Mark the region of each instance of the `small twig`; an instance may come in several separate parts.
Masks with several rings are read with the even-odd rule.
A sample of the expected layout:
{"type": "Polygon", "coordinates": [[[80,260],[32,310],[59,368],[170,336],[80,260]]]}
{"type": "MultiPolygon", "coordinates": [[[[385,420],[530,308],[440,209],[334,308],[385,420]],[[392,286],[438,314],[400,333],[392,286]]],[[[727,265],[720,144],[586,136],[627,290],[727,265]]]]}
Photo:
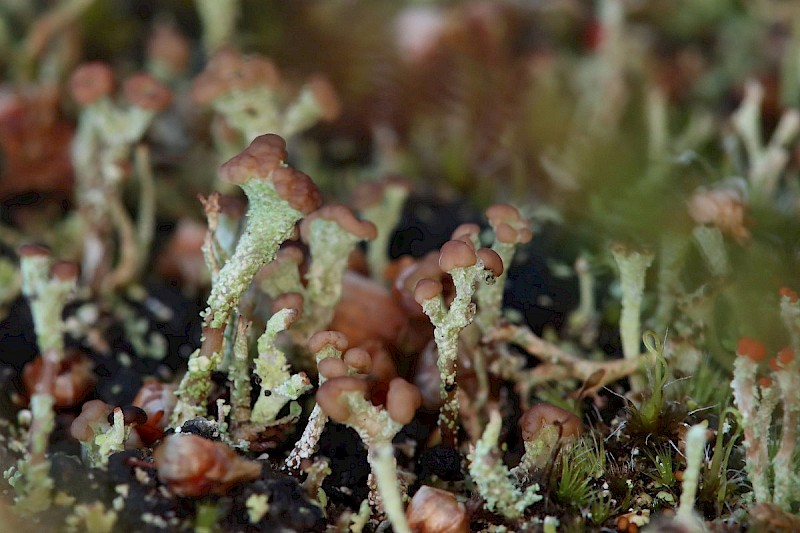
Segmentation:
{"type": "Polygon", "coordinates": [[[538,382],[542,382],[570,378],[585,381],[592,377],[592,385],[589,390],[585,390],[584,394],[598,390],[606,385],[636,372],[648,355],[640,355],[636,358],[601,361],[587,360],[572,354],[538,336],[528,328],[510,324],[506,324],[493,330],[484,338],[484,342],[495,342],[502,341],[516,344],[545,364],[530,370],[527,374],[538,382]],[[597,374],[602,371],[602,375],[597,374]]]}
{"type": "Polygon", "coordinates": [[[107,206],[112,222],[120,240],[120,258],[118,263],[112,271],[106,278],[103,284],[105,291],[110,292],[131,282],[136,275],[138,268],[138,248],[135,228],[132,220],[118,196],[111,194],[107,199],[107,206]]]}
{"type": "Polygon", "coordinates": [[[212,282],[216,277],[224,260],[221,260],[222,252],[215,236],[218,225],[219,216],[221,209],[219,203],[220,197],[220,193],[213,193],[207,197],[198,194],[199,200],[203,206],[208,228],[203,242],[202,249],[206,265],[209,270],[211,276],[212,282]]]}
{"type": "Polygon", "coordinates": [[[137,271],[141,270],[146,259],[154,236],[156,204],[156,187],[147,145],[139,144],[134,151],[134,163],[140,182],[140,192],[137,223],[137,231],[139,252],[137,266],[137,271]]]}
{"type": "Polygon", "coordinates": [[[19,52],[19,75],[26,81],[30,81],[35,63],[45,52],[51,42],[71,25],[75,23],[79,18],[91,5],[96,0],[67,0],[57,3],[43,14],[39,16],[28,31],[22,48],[19,52]]]}

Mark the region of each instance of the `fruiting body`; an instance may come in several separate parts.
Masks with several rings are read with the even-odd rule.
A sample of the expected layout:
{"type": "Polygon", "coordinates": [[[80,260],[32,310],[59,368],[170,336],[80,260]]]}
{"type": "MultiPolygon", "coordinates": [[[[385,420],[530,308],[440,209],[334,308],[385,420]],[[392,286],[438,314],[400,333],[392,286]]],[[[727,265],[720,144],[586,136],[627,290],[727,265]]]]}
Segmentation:
{"type": "Polygon", "coordinates": [[[372,505],[379,508],[382,506],[396,533],[411,533],[403,509],[401,489],[398,485],[398,476],[392,441],[404,424],[410,422],[417,408],[422,403],[418,388],[397,377],[390,383],[385,409],[378,407],[365,397],[369,387],[369,381],[357,377],[343,376],[328,380],[317,391],[317,401],[320,408],[332,419],[347,425],[355,430],[368,449],[367,459],[370,465],[377,492],[372,491],[369,498],[372,505]]]}
{"type": "Polygon", "coordinates": [[[357,347],[348,349],[343,355],[343,361],[347,366],[350,369],[359,374],[369,374],[372,368],[372,362],[371,357],[368,351],[362,348],[357,347]]]}
{"type": "Polygon", "coordinates": [[[123,91],[127,100],[132,104],[145,110],[156,112],[164,109],[172,102],[172,95],[168,88],[163,85],[150,75],[142,73],[132,76],[126,80],[123,86],[123,91]]]}
{"type": "Polygon", "coordinates": [[[458,502],[453,494],[447,491],[424,485],[417,491],[406,510],[406,514],[410,527],[417,533],[467,533],[469,529],[469,519],[464,504],[458,502]]]}
{"type": "Polygon", "coordinates": [[[417,303],[421,305],[425,301],[442,294],[443,288],[442,283],[433,279],[422,279],[417,284],[414,290],[414,298],[417,303]]]}
{"type": "Polygon", "coordinates": [[[737,347],[737,355],[748,358],[757,363],[763,361],[766,356],[766,347],[760,342],[754,339],[747,337],[741,337],[738,342],[737,347]]]}
{"type": "Polygon", "coordinates": [[[337,304],[329,327],[346,333],[352,345],[359,346],[366,342],[375,340],[392,345],[397,345],[408,328],[408,318],[402,307],[396,302],[388,289],[372,279],[351,271],[346,271],[342,280],[342,291],[341,298],[337,304]]]}
{"type": "Polygon", "coordinates": [[[545,403],[539,403],[526,411],[521,417],[519,422],[522,434],[524,440],[529,441],[535,439],[546,427],[551,426],[559,428],[559,436],[562,440],[578,438],[583,432],[583,425],[580,419],[572,413],[556,406],[545,403]]]}
{"type": "Polygon", "coordinates": [[[225,493],[234,485],[260,477],[262,468],[260,463],[242,458],[226,444],[209,440],[196,435],[173,434],[165,438],[153,453],[153,459],[160,480],[164,483],[176,494],[184,497],[197,498],[212,494],[220,495],[225,493]]]}
{"type": "Polygon", "coordinates": [[[354,392],[365,394],[368,389],[368,383],[364,379],[355,377],[341,376],[326,381],[319,389],[316,396],[317,402],[325,413],[332,419],[343,424],[352,415],[349,406],[344,402],[342,397],[343,393],[354,392]]]}
{"type": "Polygon", "coordinates": [[[327,220],[335,223],[341,227],[341,228],[360,240],[373,240],[377,235],[377,231],[376,227],[372,222],[359,220],[355,217],[350,209],[340,205],[325,205],[303,219],[300,226],[301,236],[306,243],[311,239],[311,226],[314,221],[320,219],[327,220]]]}
{"type": "Polygon", "coordinates": [[[81,413],[72,423],[70,430],[72,437],[80,441],[85,442],[89,441],[94,438],[96,429],[107,425],[107,420],[108,416],[112,411],[112,407],[101,400],[92,400],[83,404],[81,413]]]}
{"type": "Polygon", "coordinates": [[[491,249],[485,248],[477,249],[476,255],[483,263],[486,270],[490,272],[493,276],[498,277],[502,275],[504,271],[504,267],[503,262],[498,253],[491,249]]]}
{"type": "Polygon", "coordinates": [[[256,138],[247,149],[232,158],[221,166],[219,172],[220,178],[228,183],[240,185],[252,179],[267,179],[272,171],[278,168],[281,163],[288,157],[285,141],[277,135],[267,134],[256,138]]]}
{"type": "MultiPolygon", "coordinates": [[[[78,405],[91,389],[95,382],[95,378],[92,372],[93,364],[86,356],[79,352],[70,353],[61,361],[57,365],[53,389],[54,406],[59,409],[78,405]]],[[[42,356],[38,356],[23,368],[23,382],[29,394],[33,394],[37,386],[41,383],[46,364],[42,356]]]]}
{"type": "Polygon", "coordinates": [[[347,375],[348,369],[345,362],[335,357],[328,357],[319,361],[318,366],[319,374],[326,379],[330,379],[347,375]]]}
{"type": "Polygon", "coordinates": [[[405,425],[411,422],[417,410],[422,405],[422,398],[419,389],[402,378],[397,377],[390,382],[386,400],[386,408],[391,418],[400,424],[405,425]]]}
{"type": "Polygon", "coordinates": [[[508,204],[495,204],[486,209],[486,216],[495,233],[496,239],[502,243],[511,244],[523,244],[529,242],[532,238],[533,234],[529,228],[529,223],[524,219],[516,208],[508,204]]]}
{"type": "Polygon", "coordinates": [[[542,469],[551,459],[554,453],[561,447],[571,443],[583,434],[583,425],[580,419],[572,413],[550,404],[540,403],[527,410],[522,416],[519,421],[525,448],[525,452],[519,466],[525,470],[530,471],[542,469]]]}
{"type": "Polygon", "coordinates": [[[478,259],[472,244],[459,240],[451,240],[442,245],[439,256],[439,266],[443,272],[449,272],[457,268],[465,268],[474,265],[478,259]]]}
{"type": "Polygon", "coordinates": [[[750,234],[745,225],[747,210],[746,186],[741,180],[729,179],[721,182],[712,188],[700,187],[693,194],[687,203],[688,213],[696,224],[710,224],[715,226],[725,233],[729,234],[741,242],[747,240],[750,234]]]}
{"type": "Polygon", "coordinates": [[[146,422],[135,427],[136,431],[144,444],[148,445],[154,443],[163,436],[168,422],[177,401],[175,394],[177,387],[173,384],[159,382],[155,380],[147,380],[142,386],[133,401],[133,405],[141,408],[147,415],[146,422]]]}
{"type": "Polygon", "coordinates": [[[241,298],[254,279],[260,268],[274,259],[281,244],[293,235],[296,223],[306,214],[317,208],[321,202],[320,193],[309,177],[298,171],[280,166],[287,156],[283,139],[273,133],[257,136],[245,150],[222,165],[219,172],[220,178],[241,187],[248,199],[248,224],[233,253],[217,274],[207,301],[207,307],[203,314],[205,321],[203,345],[190,358],[188,371],[185,375],[177,393],[179,401],[172,418],[173,425],[178,425],[186,420],[205,413],[204,402],[210,390],[210,375],[221,361],[224,331],[241,298]]]}
{"type": "Polygon", "coordinates": [[[317,354],[326,346],[330,346],[337,351],[343,352],[347,349],[349,342],[346,335],[337,331],[330,330],[318,332],[311,337],[308,342],[309,349],[312,353],[317,354]]]}
{"type": "Polygon", "coordinates": [[[86,63],[78,67],[73,73],[70,79],[69,86],[72,97],[82,106],[87,106],[92,104],[111,93],[113,86],[113,75],[111,69],[107,64],[100,62],[95,62],[91,63],[86,63]]]}

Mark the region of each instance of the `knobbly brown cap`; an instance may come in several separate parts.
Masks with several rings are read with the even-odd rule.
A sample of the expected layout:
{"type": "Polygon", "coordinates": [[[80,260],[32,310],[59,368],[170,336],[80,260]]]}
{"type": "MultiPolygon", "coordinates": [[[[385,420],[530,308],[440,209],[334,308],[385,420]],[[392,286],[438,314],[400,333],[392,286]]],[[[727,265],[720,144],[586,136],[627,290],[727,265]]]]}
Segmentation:
{"type": "Polygon", "coordinates": [[[545,403],[539,403],[526,411],[521,417],[519,422],[524,441],[530,441],[536,437],[543,427],[553,425],[557,425],[561,427],[561,438],[579,437],[583,432],[583,425],[580,419],[572,413],[556,406],[545,403]]]}
{"type": "Polygon", "coordinates": [[[318,353],[324,346],[329,345],[333,347],[338,351],[343,352],[347,349],[349,341],[346,335],[337,331],[322,331],[316,333],[309,339],[308,344],[309,350],[313,353],[318,353]]]}
{"type": "Polygon", "coordinates": [[[271,179],[274,187],[276,191],[290,206],[304,214],[308,214],[312,212],[320,206],[322,202],[321,194],[311,178],[301,171],[288,167],[278,167],[273,171],[271,179]]]}
{"type": "Polygon", "coordinates": [[[147,42],[147,55],[149,60],[158,62],[166,66],[171,71],[175,73],[184,72],[187,68],[189,64],[191,53],[189,40],[172,24],[168,23],[160,23],[154,29],[147,42]]]}
{"type": "Polygon", "coordinates": [[[75,101],[82,106],[87,106],[92,104],[111,93],[113,88],[113,74],[110,66],[102,62],[83,63],[75,69],[70,77],[69,86],[70,93],[75,101]]]}
{"type": "Polygon", "coordinates": [[[299,267],[304,262],[304,254],[297,246],[285,245],[278,250],[275,258],[264,266],[259,273],[259,279],[265,279],[271,276],[281,268],[288,262],[293,262],[299,267]]]}
{"type": "Polygon", "coordinates": [[[296,292],[288,292],[278,296],[273,302],[272,308],[272,312],[275,313],[283,309],[293,309],[297,311],[297,317],[303,314],[304,306],[304,299],[302,295],[296,292]]]}
{"type": "Polygon", "coordinates": [[[481,248],[475,253],[483,263],[485,269],[490,271],[495,277],[502,275],[504,268],[502,260],[498,254],[494,250],[487,248],[481,248]]]}
{"type": "Polygon", "coordinates": [[[465,223],[458,226],[453,232],[451,236],[451,240],[464,240],[465,242],[472,243],[472,239],[480,234],[480,228],[477,224],[471,223],[465,223]]]}
{"type": "Polygon", "coordinates": [[[338,377],[347,376],[348,372],[347,363],[336,357],[328,357],[322,360],[317,364],[318,368],[319,374],[328,379],[332,379],[338,377]]]}
{"type": "Polygon", "coordinates": [[[127,100],[133,105],[149,111],[160,111],[168,107],[172,100],[172,93],[167,87],[158,81],[151,75],[145,73],[141,73],[132,76],[126,80],[123,85],[123,92],[127,100]]]}
{"type": "Polygon", "coordinates": [[[415,301],[415,289],[420,280],[428,278],[438,280],[442,277],[443,272],[439,266],[439,253],[436,251],[431,251],[420,259],[408,261],[405,261],[406,264],[400,268],[393,284],[393,294],[396,299],[412,317],[423,317],[425,315],[419,303],[415,301]]]}
{"type": "Polygon", "coordinates": [[[419,388],[402,378],[398,377],[391,380],[388,391],[386,401],[386,408],[391,418],[397,422],[404,425],[410,423],[413,418],[417,410],[422,404],[422,398],[419,388]]]}
{"type": "Polygon", "coordinates": [[[77,263],[69,261],[58,261],[51,267],[51,273],[53,277],[61,281],[70,281],[78,278],[79,271],[79,267],[77,263]]]}
{"type": "Polygon", "coordinates": [[[207,64],[205,69],[194,81],[191,95],[193,100],[198,103],[208,103],[232,91],[245,90],[258,86],[275,87],[280,83],[280,75],[277,68],[272,61],[262,55],[243,55],[232,48],[225,48],[214,54],[207,64]]]}
{"type": "Polygon", "coordinates": [[[220,168],[219,173],[221,179],[232,184],[240,185],[251,179],[267,179],[274,170],[285,161],[288,156],[284,139],[274,134],[266,134],[256,137],[244,151],[225,162],[220,168]]]}
{"type": "Polygon", "coordinates": [[[435,297],[443,293],[443,287],[442,283],[436,280],[426,278],[419,281],[416,286],[414,292],[414,298],[417,303],[421,305],[425,301],[435,297]]]}
{"type": "Polygon", "coordinates": [[[529,223],[522,217],[516,208],[508,204],[495,204],[486,209],[486,216],[495,232],[496,237],[499,241],[507,243],[518,243],[523,244],[529,242],[533,235],[529,227],[529,223]]]}
{"type": "Polygon", "coordinates": [[[320,110],[323,119],[327,121],[335,120],[341,114],[341,104],[334,88],[328,79],[321,75],[314,75],[310,80],[308,86],[320,110]]]}
{"type": "Polygon", "coordinates": [[[460,240],[450,240],[442,245],[439,255],[439,266],[444,272],[448,272],[456,268],[462,268],[471,266],[476,264],[477,258],[473,245],[460,240]]]}
{"type": "Polygon", "coordinates": [[[408,180],[399,176],[389,176],[378,181],[368,181],[358,184],[353,191],[350,203],[355,209],[360,210],[376,205],[381,201],[387,188],[392,187],[402,188],[408,191],[412,188],[408,180]]]}
{"type": "Polygon", "coordinates": [[[113,412],[113,407],[100,400],[91,400],[83,404],[80,415],[72,422],[70,429],[71,435],[76,439],[84,442],[94,438],[95,434],[91,427],[93,425],[105,421],[109,413],[113,412]]]}
{"type": "Polygon", "coordinates": [[[307,243],[310,237],[311,225],[314,220],[321,219],[328,220],[337,224],[343,229],[360,240],[372,240],[376,238],[377,234],[377,228],[372,222],[359,220],[348,207],[340,205],[327,205],[318,209],[303,219],[300,225],[300,230],[303,241],[307,243]]]}
{"type": "Polygon", "coordinates": [[[372,359],[370,353],[363,348],[355,347],[347,350],[343,355],[343,360],[346,365],[360,374],[369,374],[372,369],[372,359]]]}
{"type": "Polygon", "coordinates": [[[317,392],[316,397],[317,402],[322,410],[333,420],[342,423],[346,421],[350,415],[349,407],[343,402],[339,401],[340,395],[347,392],[358,392],[362,394],[366,393],[368,389],[368,382],[361,378],[348,376],[341,376],[328,380],[321,386],[317,392]]]}
{"type": "Polygon", "coordinates": [[[50,250],[46,247],[41,245],[35,244],[23,244],[18,247],[17,250],[18,255],[22,257],[33,257],[37,256],[44,257],[50,257],[50,250]]]}

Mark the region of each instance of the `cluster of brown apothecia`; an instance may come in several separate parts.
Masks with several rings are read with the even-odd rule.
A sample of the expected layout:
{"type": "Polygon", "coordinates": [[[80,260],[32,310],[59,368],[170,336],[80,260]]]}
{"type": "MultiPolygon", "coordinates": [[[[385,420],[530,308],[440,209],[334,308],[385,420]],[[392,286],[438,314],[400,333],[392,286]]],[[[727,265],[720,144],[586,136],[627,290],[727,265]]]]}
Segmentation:
{"type": "MultiPolygon", "coordinates": [[[[285,140],[276,134],[263,134],[219,168],[220,181],[239,187],[248,200],[242,223],[232,223],[218,192],[204,201],[208,225],[201,249],[212,280],[206,308],[201,314],[203,337],[179,383],[148,379],[130,405],[114,406],[97,399],[81,403],[92,388],[91,364],[64,348],[64,306],[79,285],[77,266],[58,263],[50,270],[50,254],[38,246],[25,246],[19,249],[25,293],[31,306],[41,356],[24,371],[30,397],[30,429],[27,454],[11,472],[19,508],[40,513],[53,505],[46,447],[57,408],[82,406],[70,429],[88,467],[106,469],[115,454],[144,449],[143,458],[131,461],[131,468],[151,470],[172,495],[194,499],[225,495],[259,481],[267,464],[318,489],[307,497],[324,508],[325,496],[319,491],[327,472],[318,446],[329,422],[354,429],[367,451],[369,493],[357,515],[353,508],[335,520],[389,521],[395,531],[468,531],[471,519],[487,512],[508,523],[532,525],[546,520],[534,509],[543,498],[539,484],[584,432],[582,421],[569,411],[544,403],[535,404],[520,417],[522,456],[518,465],[510,470],[500,456],[501,410],[519,411],[502,394],[518,377],[521,360],[508,354],[509,342],[522,345],[560,371],[537,379],[579,378],[595,389],[636,371],[641,361],[582,361],[503,317],[503,286],[516,248],[532,239],[530,225],[514,206],[499,203],[486,209],[487,229],[472,223],[459,226],[439,250],[420,258],[380,259],[370,247],[386,240],[409,192],[408,184],[395,178],[365,185],[355,193],[354,209],[341,205],[323,205],[322,196],[310,176],[289,166],[285,140]],[[442,446],[465,458],[464,469],[475,488],[468,502],[460,492],[413,482],[396,457],[395,439],[411,422],[424,425],[427,436],[416,446],[442,446]],[[246,455],[286,445],[291,427],[301,435],[284,458],[257,459],[246,455]],[[315,402],[306,403],[306,419],[302,403],[315,388],[315,402]],[[198,425],[212,429],[198,436],[192,428],[198,425]],[[411,487],[416,488],[414,499],[406,506],[411,487]]],[[[93,285],[86,279],[87,296],[99,305],[121,287],[118,283],[93,285]]],[[[84,160],[94,162],[106,146],[88,142],[77,147],[97,152],[84,160]]],[[[90,111],[109,94],[105,87],[86,104],[90,111]]],[[[114,145],[115,169],[126,154],[114,145]]],[[[77,72],[78,82],[89,70],[106,71],[90,65],[77,72]]],[[[94,85],[85,80],[74,85],[83,89],[94,85]]],[[[149,81],[145,93],[159,92],[149,81]]],[[[113,272],[132,273],[121,264],[113,272]]],[[[114,178],[102,182],[113,190],[114,178]]]]}
{"type": "MultiPolygon", "coordinates": [[[[386,220],[386,212],[400,213],[384,206],[403,202],[410,187],[394,178],[370,184],[357,191],[357,211],[342,205],[324,205],[312,178],[288,166],[285,141],[275,133],[257,136],[246,149],[221,166],[219,178],[242,189],[248,200],[247,221],[231,244],[223,240],[218,194],[205,202],[209,225],[202,250],[211,272],[211,291],[203,314],[203,343],[191,356],[179,384],[148,378],[130,405],[114,406],[100,400],[85,401],[96,382],[89,359],[64,347],[64,307],[79,285],[77,265],[61,262],[50,268],[51,256],[43,247],[28,245],[19,248],[25,293],[29,300],[41,354],[23,370],[31,411],[29,450],[13,474],[19,508],[42,512],[53,504],[46,475],[32,476],[32,467],[48,465],[47,444],[57,409],[82,407],[71,425],[71,436],[80,442],[87,467],[107,468],[112,455],[137,448],[153,459],[133,461],[132,467],[151,469],[172,494],[190,499],[227,494],[237,486],[258,481],[267,462],[292,476],[313,478],[319,443],[329,420],[354,429],[366,448],[371,482],[363,519],[388,519],[395,531],[467,531],[475,507],[456,502],[456,494],[424,485],[406,509],[410,479],[399,472],[393,441],[424,403],[428,412],[438,412],[438,422],[428,428],[430,445],[440,442],[457,452],[463,445],[462,417],[469,417],[469,472],[486,507],[509,520],[519,520],[539,498],[535,481],[563,447],[583,433],[582,423],[569,411],[538,403],[523,415],[520,423],[526,451],[519,466],[510,472],[498,455],[498,443],[489,434],[503,402],[491,385],[505,372],[493,335],[506,323],[501,309],[505,262],[510,262],[516,247],[529,241],[533,235],[519,211],[510,205],[494,205],[487,210],[488,230],[484,236],[476,224],[461,225],[439,251],[421,258],[372,263],[357,243],[375,240],[396,222],[386,220]],[[301,436],[287,456],[266,461],[246,457],[247,453],[277,447],[289,427],[302,427],[301,436]],[[213,440],[188,430],[201,420],[213,427],[213,440]],[[262,316],[247,308],[262,300],[271,303],[271,311],[262,316]],[[316,394],[305,419],[299,402],[316,387],[316,394]],[[212,377],[221,374],[226,380],[215,385],[212,377]],[[481,419],[492,420],[483,432],[481,419]],[[442,507],[425,499],[442,499],[442,507]]],[[[92,64],[77,72],[74,85],[95,95],[85,105],[94,105],[108,94],[108,87],[95,92],[86,72],[108,72],[92,64]]],[[[114,286],[104,286],[90,298],[108,298],[114,286]]]]}
{"type": "MultiPolygon", "coordinates": [[[[719,15],[723,7],[673,21],[656,2],[599,1],[596,12],[574,3],[477,2],[401,6],[391,16],[396,39],[351,72],[332,63],[327,77],[236,47],[236,0],[196,0],[203,42],[196,47],[169,22],[157,21],[138,73],[130,60],[80,63],[70,29],[91,1],[62,1],[33,24],[14,61],[15,88],[0,88],[0,199],[15,212],[0,219],[0,316],[0,334],[17,344],[0,347],[9,417],[0,423],[0,458],[7,462],[2,489],[14,502],[13,513],[70,531],[154,530],[420,532],[603,530],[635,531],[652,521],[694,532],[719,524],[798,530],[798,459],[800,307],[794,291],[766,280],[763,272],[780,272],[781,284],[796,272],[795,229],[800,203],[796,68],[758,81],[733,61],[704,55],[714,24],[704,24],[699,46],[673,42],[697,37],[689,22],[719,15]],[[511,293],[529,311],[561,303],[561,292],[518,298],[524,264],[554,226],[563,234],[535,274],[575,280],[578,309],[535,330],[503,301],[511,293]],[[453,190],[474,189],[474,204],[503,177],[498,197],[533,186],[514,200],[443,221],[403,175],[437,176],[453,190]],[[416,256],[389,257],[400,217],[426,219],[441,238],[416,256]],[[43,209],[15,206],[6,198],[31,189],[56,195],[43,209]],[[715,90],[741,101],[732,114],[707,104],[715,90]],[[586,32],[585,50],[552,45],[586,32]],[[639,31],[668,18],[668,37],[639,31]],[[329,79],[354,81],[350,93],[338,95],[329,79]]],[[[773,20],[769,64],[790,64],[798,44],[784,20],[759,12],[755,21],[773,20]]],[[[351,4],[298,3],[314,24],[349,9],[351,4]]],[[[328,29],[342,47],[363,30],[346,26],[328,29]]]]}

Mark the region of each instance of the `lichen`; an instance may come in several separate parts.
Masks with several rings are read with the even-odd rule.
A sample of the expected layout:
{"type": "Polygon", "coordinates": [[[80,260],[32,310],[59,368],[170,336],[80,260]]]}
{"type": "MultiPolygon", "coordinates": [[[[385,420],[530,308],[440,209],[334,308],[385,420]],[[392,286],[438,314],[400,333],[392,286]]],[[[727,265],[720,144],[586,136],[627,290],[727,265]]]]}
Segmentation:
{"type": "Polygon", "coordinates": [[[538,483],[531,485],[522,490],[514,484],[512,475],[502,461],[498,443],[502,421],[498,412],[493,411],[482,436],[475,445],[468,457],[470,476],[475,483],[487,509],[498,512],[508,519],[518,519],[529,506],[541,500],[538,483]]]}
{"type": "Polygon", "coordinates": [[[251,524],[255,524],[262,520],[262,519],[269,511],[269,496],[265,494],[253,494],[246,499],[246,503],[248,518],[251,524]]]}

